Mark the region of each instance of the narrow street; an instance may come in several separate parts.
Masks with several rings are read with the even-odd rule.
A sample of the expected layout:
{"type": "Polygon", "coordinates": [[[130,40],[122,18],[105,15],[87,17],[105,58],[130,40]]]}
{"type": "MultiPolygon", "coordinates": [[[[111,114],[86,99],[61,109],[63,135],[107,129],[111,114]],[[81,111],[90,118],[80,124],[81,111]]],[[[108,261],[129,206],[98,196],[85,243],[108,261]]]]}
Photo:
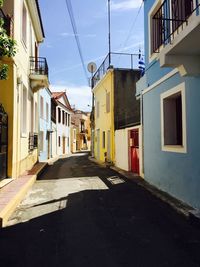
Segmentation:
{"type": "Polygon", "coordinates": [[[88,154],[78,154],[71,157],[59,160],[47,169],[39,178],[9,221],[9,226],[0,230],[0,266],[5,267],[13,266],[27,267],[31,266],[80,267],[84,266],[91,267],[126,267],[152,267],[185,267],[200,266],[200,231],[172,210],[164,203],[154,197],[142,188],[120,176],[113,170],[101,167],[88,160],[88,154]]]}

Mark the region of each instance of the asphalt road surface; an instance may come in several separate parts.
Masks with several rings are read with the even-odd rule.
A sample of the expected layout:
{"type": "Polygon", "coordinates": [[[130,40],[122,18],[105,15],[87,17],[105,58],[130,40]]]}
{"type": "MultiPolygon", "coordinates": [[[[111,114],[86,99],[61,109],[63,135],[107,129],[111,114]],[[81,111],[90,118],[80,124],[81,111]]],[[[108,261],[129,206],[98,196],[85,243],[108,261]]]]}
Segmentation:
{"type": "Polygon", "coordinates": [[[79,154],[71,157],[59,160],[47,169],[39,178],[11,218],[7,227],[0,230],[0,267],[7,267],[33,267],[48,266],[63,267],[162,267],[200,267],[200,229],[192,225],[186,220],[161,201],[157,199],[148,192],[131,181],[127,180],[111,169],[101,167],[88,160],[88,155],[79,154]]]}

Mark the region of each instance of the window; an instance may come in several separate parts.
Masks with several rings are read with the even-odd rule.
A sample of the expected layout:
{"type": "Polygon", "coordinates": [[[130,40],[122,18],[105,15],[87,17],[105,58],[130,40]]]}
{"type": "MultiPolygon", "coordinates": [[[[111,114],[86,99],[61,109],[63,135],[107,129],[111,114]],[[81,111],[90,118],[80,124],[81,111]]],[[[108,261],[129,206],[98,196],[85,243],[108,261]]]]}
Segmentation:
{"type": "Polygon", "coordinates": [[[22,115],[21,119],[22,117],[21,122],[21,133],[22,135],[26,135],[27,133],[27,90],[25,86],[24,85],[22,92],[22,104],[21,117],[22,115]]]}
{"type": "Polygon", "coordinates": [[[84,121],[81,121],[81,132],[84,132],[85,130],[85,128],[84,121]]]}
{"type": "Polygon", "coordinates": [[[149,41],[150,55],[160,52],[160,49],[167,44],[172,43],[172,41],[176,35],[176,33],[179,34],[180,30],[183,30],[185,22],[187,22],[188,18],[193,12],[196,7],[198,1],[190,0],[169,0],[171,1],[165,0],[156,0],[154,4],[149,13],[149,20],[150,32],[149,36],[150,42],[149,41]]]}
{"type": "Polygon", "coordinates": [[[40,96],[40,117],[43,118],[44,118],[44,100],[42,96],[40,96]]]}
{"type": "Polygon", "coordinates": [[[39,133],[39,150],[42,152],[44,149],[44,133],[45,132],[41,131],[39,133]]]}
{"type": "Polygon", "coordinates": [[[61,138],[62,137],[58,136],[58,145],[60,148],[61,144],[61,138]]]}
{"type": "Polygon", "coordinates": [[[97,102],[97,118],[99,118],[100,108],[99,102],[97,102]]]}
{"type": "Polygon", "coordinates": [[[105,148],[105,131],[103,131],[102,134],[102,148],[105,148]]]}
{"type": "Polygon", "coordinates": [[[27,45],[27,11],[24,3],[23,2],[22,15],[22,40],[25,45],[27,45]]]}
{"type": "Polygon", "coordinates": [[[70,115],[68,113],[68,126],[70,126],[70,115]]]}
{"type": "Polygon", "coordinates": [[[32,134],[34,130],[34,105],[33,96],[30,96],[30,117],[29,124],[30,122],[29,128],[29,130],[32,134]]]}
{"type": "Polygon", "coordinates": [[[50,104],[46,103],[46,121],[49,122],[49,105],[50,104]]]}
{"type": "Polygon", "coordinates": [[[58,108],[58,123],[61,123],[61,110],[62,109],[58,108]]]}
{"type": "Polygon", "coordinates": [[[30,41],[29,46],[30,52],[30,56],[33,56],[33,40],[32,25],[30,21],[29,28],[29,39],[30,41]]]}
{"type": "Polygon", "coordinates": [[[67,127],[68,123],[68,115],[69,114],[65,113],[65,124],[67,127]]]}
{"type": "Polygon", "coordinates": [[[161,120],[162,128],[162,146],[163,150],[175,152],[186,152],[186,129],[185,124],[186,126],[185,111],[185,91],[184,84],[182,84],[166,92],[161,95],[161,104],[162,122],[161,120]]]}
{"type": "Polygon", "coordinates": [[[106,112],[109,113],[110,111],[110,92],[106,93],[106,112]]]}
{"type": "Polygon", "coordinates": [[[62,123],[64,126],[65,122],[65,113],[66,112],[62,111],[62,123]]]}
{"type": "Polygon", "coordinates": [[[34,114],[35,112],[34,125],[34,131],[37,132],[38,132],[38,118],[37,120],[38,114],[38,107],[37,103],[35,103],[35,107],[34,114]]]}

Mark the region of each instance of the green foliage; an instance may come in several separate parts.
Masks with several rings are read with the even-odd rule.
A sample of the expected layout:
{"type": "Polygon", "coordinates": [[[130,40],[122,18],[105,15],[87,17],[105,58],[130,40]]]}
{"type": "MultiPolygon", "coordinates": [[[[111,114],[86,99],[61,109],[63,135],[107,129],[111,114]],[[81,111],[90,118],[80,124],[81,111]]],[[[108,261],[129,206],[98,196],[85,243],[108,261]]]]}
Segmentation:
{"type": "Polygon", "coordinates": [[[4,0],[0,0],[0,7],[2,7],[4,2],[4,0]]]}
{"type": "MultiPolygon", "coordinates": [[[[15,56],[16,52],[16,41],[7,35],[6,31],[4,28],[4,21],[1,17],[0,22],[0,59],[2,59],[4,57],[11,57],[15,56]]],[[[2,80],[7,79],[8,71],[8,65],[2,63],[2,60],[0,60],[0,80],[2,80]]],[[[0,0],[0,7],[4,6],[3,5],[4,0],[0,0]]]]}
{"type": "Polygon", "coordinates": [[[13,39],[9,37],[5,34],[0,35],[0,57],[7,56],[7,57],[11,57],[15,55],[16,53],[16,43],[13,39]]]}
{"type": "Polygon", "coordinates": [[[0,80],[6,80],[8,77],[8,65],[6,64],[0,64],[0,80]]]}

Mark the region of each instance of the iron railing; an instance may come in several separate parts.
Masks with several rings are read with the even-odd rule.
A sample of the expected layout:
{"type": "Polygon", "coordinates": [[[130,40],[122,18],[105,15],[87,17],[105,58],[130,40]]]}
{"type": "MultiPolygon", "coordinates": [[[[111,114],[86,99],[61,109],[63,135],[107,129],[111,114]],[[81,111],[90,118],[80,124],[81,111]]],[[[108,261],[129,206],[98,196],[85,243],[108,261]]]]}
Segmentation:
{"type": "Polygon", "coordinates": [[[0,19],[3,19],[4,23],[3,22],[3,27],[6,31],[6,32],[9,37],[13,37],[13,24],[14,26],[13,20],[8,14],[7,17],[1,8],[0,10],[0,19]]]}
{"type": "Polygon", "coordinates": [[[47,75],[48,77],[48,66],[46,58],[40,57],[30,57],[30,74],[39,75],[47,75]]]}
{"type": "Polygon", "coordinates": [[[38,134],[36,133],[29,133],[29,150],[30,152],[37,148],[38,148],[38,134]]]}
{"type": "Polygon", "coordinates": [[[92,88],[96,86],[96,85],[101,79],[110,67],[110,69],[113,68],[134,69],[138,69],[139,54],[120,53],[114,53],[112,52],[107,55],[103,62],[95,73],[92,78],[92,88]]]}
{"type": "Polygon", "coordinates": [[[170,43],[174,39],[175,35],[180,33],[178,32],[183,30],[184,26],[188,24],[188,19],[195,11],[199,14],[199,7],[200,5],[199,0],[193,1],[195,0],[164,0],[160,7],[154,15],[152,19],[152,53],[158,53],[161,46],[170,43]]]}
{"type": "Polygon", "coordinates": [[[0,179],[8,177],[7,176],[7,172],[8,156],[7,158],[8,152],[8,116],[3,107],[1,103],[0,106],[0,179]]]}

